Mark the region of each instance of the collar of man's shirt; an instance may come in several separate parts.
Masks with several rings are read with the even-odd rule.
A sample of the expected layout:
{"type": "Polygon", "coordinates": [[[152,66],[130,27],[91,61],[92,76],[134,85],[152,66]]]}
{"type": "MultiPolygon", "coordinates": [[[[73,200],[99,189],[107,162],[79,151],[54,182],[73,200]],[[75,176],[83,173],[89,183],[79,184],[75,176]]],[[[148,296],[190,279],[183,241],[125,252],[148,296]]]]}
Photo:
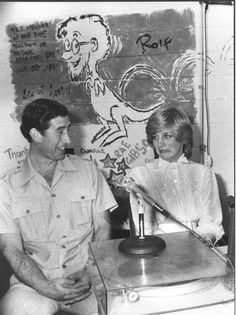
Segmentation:
{"type": "MultiPolygon", "coordinates": [[[[31,178],[35,176],[36,172],[32,165],[30,161],[29,154],[24,161],[23,165],[22,166],[21,181],[21,185],[23,185],[27,183],[31,178]]],[[[63,160],[59,161],[58,162],[57,168],[63,170],[67,170],[74,171],[79,169],[70,161],[70,160],[66,155],[65,158],[63,160]]]]}

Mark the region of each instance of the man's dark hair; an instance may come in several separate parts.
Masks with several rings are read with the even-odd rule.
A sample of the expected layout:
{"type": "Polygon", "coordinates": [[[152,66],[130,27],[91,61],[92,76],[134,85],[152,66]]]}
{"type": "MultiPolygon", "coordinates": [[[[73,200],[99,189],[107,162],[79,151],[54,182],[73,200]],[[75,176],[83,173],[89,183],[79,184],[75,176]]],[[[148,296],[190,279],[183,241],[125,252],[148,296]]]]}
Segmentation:
{"type": "Polygon", "coordinates": [[[20,129],[24,137],[30,142],[32,142],[32,139],[30,135],[30,130],[33,128],[37,129],[43,136],[45,130],[47,130],[50,126],[49,121],[56,117],[60,116],[64,117],[69,115],[66,107],[60,103],[54,100],[41,98],[42,99],[37,99],[33,101],[26,105],[23,111],[22,115],[22,119],[20,129]]]}

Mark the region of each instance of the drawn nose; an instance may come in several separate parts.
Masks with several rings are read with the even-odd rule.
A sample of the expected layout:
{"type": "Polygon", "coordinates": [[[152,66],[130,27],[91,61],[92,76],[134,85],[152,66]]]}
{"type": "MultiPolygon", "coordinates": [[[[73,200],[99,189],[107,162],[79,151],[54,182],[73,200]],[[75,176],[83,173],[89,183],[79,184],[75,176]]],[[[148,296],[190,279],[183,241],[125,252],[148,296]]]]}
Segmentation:
{"type": "Polygon", "coordinates": [[[63,53],[62,51],[61,58],[67,60],[71,58],[72,56],[71,57],[71,52],[69,51],[64,51],[63,53]]]}

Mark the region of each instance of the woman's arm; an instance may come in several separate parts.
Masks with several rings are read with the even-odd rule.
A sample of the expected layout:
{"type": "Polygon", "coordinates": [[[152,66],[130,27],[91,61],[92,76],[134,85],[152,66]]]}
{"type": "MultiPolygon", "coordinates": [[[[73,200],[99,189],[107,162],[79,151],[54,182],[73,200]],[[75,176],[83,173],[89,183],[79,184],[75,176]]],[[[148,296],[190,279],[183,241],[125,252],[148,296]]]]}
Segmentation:
{"type": "Polygon", "coordinates": [[[203,179],[201,195],[200,200],[201,211],[200,216],[199,223],[198,227],[196,231],[207,238],[212,240],[215,244],[222,236],[224,232],[222,225],[222,212],[220,200],[219,195],[218,187],[215,174],[213,172],[210,168],[207,168],[203,179]]]}

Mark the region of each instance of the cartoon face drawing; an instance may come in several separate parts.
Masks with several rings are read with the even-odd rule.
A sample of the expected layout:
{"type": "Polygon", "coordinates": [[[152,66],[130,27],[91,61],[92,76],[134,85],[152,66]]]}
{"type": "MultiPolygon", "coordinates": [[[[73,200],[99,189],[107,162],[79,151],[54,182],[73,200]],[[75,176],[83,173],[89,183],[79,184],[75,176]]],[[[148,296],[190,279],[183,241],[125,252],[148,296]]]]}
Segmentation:
{"type": "Polygon", "coordinates": [[[108,51],[110,44],[110,39],[107,30],[101,22],[100,18],[96,15],[91,16],[71,17],[59,25],[57,33],[57,39],[63,41],[63,47],[61,56],[67,63],[71,79],[74,84],[78,84],[79,79],[83,74],[86,69],[88,73],[95,71],[96,65],[98,61],[105,57],[108,51]]]}
{"type": "Polygon", "coordinates": [[[60,32],[61,39],[63,40],[63,48],[61,56],[62,60],[63,58],[67,63],[69,72],[72,82],[78,82],[79,78],[83,73],[88,63],[89,56],[89,52],[91,48],[91,42],[87,39],[89,38],[84,36],[78,29],[78,21],[68,21],[68,24],[61,29],[60,32]]]}
{"type": "Polygon", "coordinates": [[[81,71],[82,66],[84,69],[87,59],[88,61],[89,46],[88,48],[89,41],[83,41],[82,38],[82,34],[74,28],[74,22],[69,24],[71,25],[70,26],[64,39],[64,44],[63,51],[61,57],[66,60],[72,72],[79,74],[81,71]]]}

